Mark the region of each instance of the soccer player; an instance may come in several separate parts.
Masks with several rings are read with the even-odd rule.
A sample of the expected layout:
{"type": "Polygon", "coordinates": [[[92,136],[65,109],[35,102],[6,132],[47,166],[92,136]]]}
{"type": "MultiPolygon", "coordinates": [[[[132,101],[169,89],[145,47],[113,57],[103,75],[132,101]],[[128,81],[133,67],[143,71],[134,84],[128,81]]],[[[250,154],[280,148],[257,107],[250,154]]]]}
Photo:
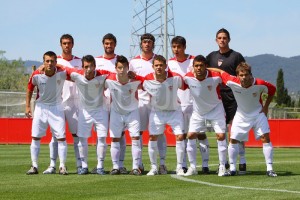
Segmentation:
{"type": "Polygon", "coordinates": [[[198,174],[196,167],[196,156],[197,148],[196,144],[197,136],[197,132],[206,132],[206,120],[210,121],[213,127],[216,134],[218,147],[219,163],[220,164],[219,169],[218,176],[227,176],[225,166],[227,155],[227,144],[225,134],[226,126],[225,117],[225,113],[224,109],[219,92],[219,88],[222,81],[219,73],[213,72],[207,70],[208,64],[206,59],[203,55],[199,55],[194,58],[193,63],[193,68],[192,72],[188,72],[184,77],[184,80],[187,85],[194,100],[193,103],[193,112],[190,121],[188,136],[187,150],[190,163],[190,166],[188,170],[185,174],[185,176],[195,175],[198,174]]]}
{"type": "Polygon", "coordinates": [[[57,138],[58,144],[58,154],[60,161],[59,170],[59,174],[66,175],[68,174],[67,169],[65,165],[67,152],[67,144],[65,138],[65,116],[62,103],[63,100],[61,95],[66,77],[66,72],[60,69],[56,68],[57,61],[57,57],[55,53],[51,51],[47,51],[43,56],[44,71],[37,70],[33,72],[29,80],[28,85],[26,99],[26,109],[25,113],[28,118],[32,117],[30,103],[35,86],[37,86],[38,90],[32,125],[32,140],[30,149],[31,151],[31,155],[32,165],[29,171],[27,171],[26,175],[38,174],[38,158],[40,150],[40,139],[45,135],[49,124],[50,126],[53,137],[57,138]]]}
{"type": "MultiPolygon", "coordinates": [[[[153,59],[155,55],[153,51],[155,46],[155,38],[152,34],[146,33],[141,36],[141,45],[140,43],[141,50],[141,55],[136,56],[130,61],[129,66],[129,70],[134,72],[138,75],[144,77],[148,74],[154,72],[152,67],[153,63],[153,59]]],[[[142,134],[144,130],[148,130],[149,117],[151,109],[150,101],[150,97],[147,92],[142,90],[138,90],[139,105],[140,119],[140,138],[141,150],[143,146],[142,134]]],[[[167,147],[166,142],[166,138],[165,134],[158,135],[158,147],[160,158],[160,168],[159,173],[163,174],[167,174],[167,169],[165,165],[165,159],[167,147]]],[[[144,167],[142,161],[142,156],[141,158],[139,168],[143,173],[144,167]]]]}
{"type": "MultiPolygon", "coordinates": [[[[76,161],[77,171],[81,170],[81,163],[79,155],[78,145],[79,139],[77,136],[78,112],[78,94],[77,89],[74,83],[67,81],[64,84],[63,90],[62,92],[63,104],[66,120],[68,124],[69,130],[72,134],[73,138],[73,143],[76,161]]],[[[57,64],[58,64],[72,68],[81,69],[81,59],[77,57],[72,54],[72,50],[74,45],[74,41],[73,37],[69,34],[63,34],[60,39],[60,45],[62,50],[62,54],[57,57],[57,64]]],[[[57,139],[54,134],[49,144],[50,154],[50,164],[48,168],[42,174],[56,174],[56,161],[58,153],[58,144],[57,139]]]]}
{"type": "MultiPolygon", "coordinates": [[[[185,53],[186,47],[186,41],[184,37],[180,36],[175,36],[171,41],[172,50],[174,55],[174,57],[168,60],[168,66],[170,70],[179,74],[182,76],[191,71],[192,71],[192,68],[194,56],[185,53]]],[[[189,89],[183,90],[178,90],[178,96],[181,103],[181,109],[183,113],[184,119],[184,131],[185,143],[187,144],[186,136],[189,128],[189,123],[193,110],[193,102],[190,93],[189,89]]],[[[209,160],[209,144],[205,132],[200,132],[198,135],[200,146],[200,150],[202,157],[202,172],[205,174],[209,174],[208,162],[209,160]]],[[[185,152],[184,157],[183,168],[185,172],[187,171],[186,154],[185,152]]]]}
{"type": "MultiPolygon", "coordinates": [[[[96,69],[100,69],[109,71],[113,73],[116,73],[115,63],[116,63],[117,56],[115,53],[115,49],[117,44],[117,40],[115,36],[111,33],[108,33],[103,36],[102,41],[103,48],[104,50],[104,54],[99,56],[95,57],[96,63],[96,69]]],[[[124,167],[124,163],[126,150],[126,138],[124,135],[124,131],[123,133],[120,142],[120,162],[119,160],[120,172],[122,174],[126,174],[128,173],[126,167],[124,167]]],[[[106,98],[105,99],[105,104],[106,102],[108,109],[110,106],[110,93],[108,88],[104,93],[106,98]]],[[[96,168],[95,168],[90,172],[92,173],[96,173],[96,168]]]]}
{"type": "Polygon", "coordinates": [[[162,55],[156,55],[153,59],[153,66],[154,72],[146,75],[143,85],[144,90],[148,92],[151,97],[151,103],[152,109],[149,118],[149,135],[148,151],[150,159],[151,165],[151,169],[146,175],[158,175],[157,164],[157,154],[158,148],[157,144],[158,136],[165,133],[164,132],[166,124],[169,124],[172,128],[173,132],[176,136],[176,147],[177,161],[176,174],[181,176],[185,174],[182,168],[183,158],[185,150],[185,146],[183,132],[183,115],[181,110],[180,105],[177,99],[177,93],[178,89],[183,89],[184,84],[182,77],[178,74],[170,71],[166,71],[167,67],[166,60],[162,55]]]}
{"type": "MultiPolygon", "coordinates": [[[[231,40],[229,32],[223,28],[216,33],[216,42],[220,50],[211,52],[207,57],[207,59],[209,66],[221,69],[230,74],[236,76],[236,68],[238,64],[245,61],[244,57],[240,53],[230,49],[229,44],[230,40],[231,40]]],[[[226,114],[226,124],[228,124],[228,133],[230,139],[230,131],[233,118],[237,109],[237,104],[231,89],[226,86],[221,86],[221,94],[222,100],[226,114]]],[[[244,142],[240,142],[239,145],[240,164],[239,165],[239,174],[246,174],[246,168],[245,149],[244,142]]]]}
{"type": "Polygon", "coordinates": [[[98,161],[96,173],[100,175],[105,175],[104,166],[104,161],[107,147],[106,140],[108,129],[109,114],[107,109],[105,106],[103,93],[104,89],[104,83],[109,71],[103,70],[96,70],[96,65],[94,57],[90,55],[87,55],[82,58],[82,70],[76,70],[69,68],[65,68],[70,79],[75,82],[78,88],[80,99],[80,103],[78,128],[79,146],[79,150],[82,168],[78,173],[81,175],[88,174],[88,144],[87,140],[91,135],[91,131],[93,124],[97,133],[97,153],[98,161]]]}
{"type": "Polygon", "coordinates": [[[141,155],[140,138],[140,118],[138,108],[137,89],[141,87],[142,80],[134,80],[129,78],[127,73],[129,68],[129,64],[127,58],[121,55],[117,57],[115,68],[116,72],[109,75],[105,83],[105,87],[109,88],[112,100],[110,112],[110,122],[109,126],[110,136],[112,138],[111,147],[111,156],[113,168],[109,174],[114,175],[120,174],[120,158],[119,160],[120,152],[120,142],[122,135],[122,133],[125,128],[128,129],[132,142],[132,170],[130,174],[137,175],[141,175],[141,172],[139,168],[140,159],[141,155]]]}
{"type": "Polygon", "coordinates": [[[251,128],[253,128],[256,139],[260,138],[263,144],[263,152],[267,168],[267,176],[274,177],[278,176],[273,170],[273,149],[269,134],[270,130],[267,117],[269,104],[270,104],[276,91],[276,87],[270,83],[252,76],[251,67],[247,63],[243,62],[237,66],[236,71],[237,76],[233,76],[222,70],[214,68],[210,70],[220,72],[224,84],[231,88],[237,103],[237,110],[234,116],[231,129],[230,143],[228,147],[228,152],[230,164],[230,175],[236,175],[236,164],[237,156],[239,151],[238,142],[244,141],[248,141],[248,134],[251,128]],[[262,98],[261,99],[262,93],[267,93],[268,97],[263,105],[262,98]]]}

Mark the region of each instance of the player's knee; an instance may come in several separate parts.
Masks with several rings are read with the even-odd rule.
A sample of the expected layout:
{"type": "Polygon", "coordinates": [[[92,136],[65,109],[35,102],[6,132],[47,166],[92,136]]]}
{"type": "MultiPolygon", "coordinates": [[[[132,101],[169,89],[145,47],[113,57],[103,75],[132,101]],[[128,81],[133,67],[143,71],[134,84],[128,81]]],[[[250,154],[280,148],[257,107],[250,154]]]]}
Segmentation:
{"type": "Polygon", "coordinates": [[[223,133],[220,133],[216,134],[216,137],[218,141],[222,141],[225,140],[225,134],[223,133]]]}
{"type": "Polygon", "coordinates": [[[264,134],[260,137],[263,144],[264,143],[269,143],[270,141],[269,133],[265,133],[267,134],[264,134]]]}
{"type": "Polygon", "coordinates": [[[201,140],[205,140],[207,137],[205,133],[206,132],[200,132],[198,135],[198,139],[201,140]]]}

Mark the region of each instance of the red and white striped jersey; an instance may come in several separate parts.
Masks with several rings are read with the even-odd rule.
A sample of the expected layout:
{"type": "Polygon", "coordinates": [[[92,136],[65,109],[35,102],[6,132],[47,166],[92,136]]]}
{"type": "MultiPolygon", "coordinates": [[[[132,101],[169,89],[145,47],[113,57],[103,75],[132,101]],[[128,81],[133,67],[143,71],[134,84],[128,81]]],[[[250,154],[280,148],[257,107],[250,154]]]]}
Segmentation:
{"type": "Polygon", "coordinates": [[[117,58],[117,55],[113,56],[115,57],[109,59],[104,57],[105,56],[99,56],[95,57],[96,65],[96,69],[105,70],[109,71],[113,73],[116,73],[115,67],[115,63],[117,58]]]}
{"type": "Polygon", "coordinates": [[[37,95],[36,102],[40,102],[47,105],[54,105],[61,104],[62,102],[62,92],[64,84],[65,81],[67,77],[66,75],[66,71],[60,68],[56,68],[55,74],[51,76],[48,76],[38,70],[34,71],[31,76],[28,83],[28,90],[33,92],[34,91],[34,87],[37,86],[38,90],[37,91],[37,95]]]}
{"type": "Polygon", "coordinates": [[[178,89],[183,89],[184,85],[182,77],[178,74],[174,72],[168,71],[166,80],[162,82],[156,81],[154,73],[151,73],[146,76],[143,85],[144,90],[148,92],[150,94],[151,100],[151,105],[154,110],[165,111],[170,111],[179,109],[180,103],[178,99],[177,94],[178,89]]]}
{"type": "Polygon", "coordinates": [[[128,83],[123,84],[119,82],[117,78],[117,74],[113,73],[107,77],[105,84],[105,88],[109,88],[111,95],[111,101],[112,99],[111,105],[111,109],[115,109],[113,110],[118,113],[123,115],[138,109],[138,95],[137,91],[142,82],[139,80],[134,80],[130,79],[128,83]]]}
{"type": "MultiPolygon", "coordinates": [[[[183,77],[186,73],[191,72],[193,68],[193,64],[194,56],[190,55],[186,59],[182,61],[178,61],[175,57],[168,60],[168,69],[169,67],[170,71],[175,72],[179,74],[183,77]]],[[[185,89],[187,90],[178,90],[178,96],[182,106],[191,105],[193,104],[189,89],[185,89]]]]}
{"type": "MultiPolygon", "coordinates": [[[[69,81],[66,81],[64,84],[63,90],[62,94],[63,102],[65,102],[70,99],[78,99],[78,92],[75,84],[69,81]]],[[[69,67],[70,68],[81,69],[82,67],[82,63],[80,58],[75,56],[73,56],[71,60],[66,60],[60,55],[58,56],[57,57],[57,64],[58,64],[69,67]]]]}
{"type": "MultiPolygon", "coordinates": [[[[138,75],[144,77],[150,73],[154,72],[152,65],[153,65],[153,59],[155,55],[155,53],[151,59],[147,60],[140,55],[132,59],[129,64],[129,70],[134,72],[138,75]]],[[[150,98],[146,91],[140,90],[138,90],[138,98],[142,100],[149,101],[150,99],[150,98]]]]}
{"type": "Polygon", "coordinates": [[[237,102],[238,107],[237,108],[237,112],[241,113],[244,117],[254,117],[258,115],[261,111],[262,109],[262,99],[261,97],[262,93],[267,93],[271,96],[275,94],[276,90],[276,87],[270,83],[261,79],[255,78],[251,86],[247,88],[242,87],[240,83],[240,81],[236,76],[232,76],[229,74],[225,72],[221,74],[223,82],[232,89],[235,98],[237,102]]]}
{"type": "Polygon", "coordinates": [[[94,78],[90,80],[86,79],[85,75],[83,70],[76,70],[68,68],[66,68],[66,70],[72,81],[73,80],[74,81],[79,91],[80,103],[81,107],[85,109],[86,110],[95,110],[100,108],[101,107],[105,108],[107,106],[103,103],[104,93],[103,95],[104,89],[104,83],[108,73],[110,72],[103,70],[96,70],[95,73],[94,78]]]}
{"type": "Polygon", "coordinates": [[[194,76],[193,72],[191,72],[187,73],[184,77],[184,81],[187,85],[190,90],[191,95],[194,99],[193,104],[193,110],[201,115],[203,115],[209,112],[215,108],[215,107],[221,103],[222,103],[220,93],[220,85],[222,82],[222,80],[219,73],[208,71],[207,72],[206,76],[203,80],[199,80],[194,76]]]}

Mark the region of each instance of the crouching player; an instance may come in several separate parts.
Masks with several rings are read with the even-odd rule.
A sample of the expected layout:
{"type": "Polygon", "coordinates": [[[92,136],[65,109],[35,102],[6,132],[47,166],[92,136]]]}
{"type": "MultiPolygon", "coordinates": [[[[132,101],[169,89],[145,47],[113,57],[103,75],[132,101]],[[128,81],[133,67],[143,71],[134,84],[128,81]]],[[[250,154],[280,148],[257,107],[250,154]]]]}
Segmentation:
{"type": "Polygon", "coordinates": [[[128,129],[130,136],[132,140],[132,170],[130,174],[135,175],[141,175],[141,172],[139,168],[139,165],[141,157],[140,136],[140,117],[138,107],[137,90],[141,88],[142,80],[129,79],[128,74],[129,64],[127,58],[121,55],[117,57],[115,66],[116,72],[109,75],[105,83],[105,88],[109,88],[111,95],[111,107],[109,129],[112,140],[111,145],[111,156],[113,167],[110,173],[112,175],[116,175],[120,174],[120,167],[119,163],[120,151],[120,141],[122,136],[122,132],[125,128],[128,129]]]}
{"type": "Polygon", "coordinates": [[[219,169],[218,176],[225,176],[227,175],[225,167],[227,152],[227,145],[225,137],[226,122],[225,121],[225,113],[223,105],[221,100],[219,88],[220,83],[223,83],[219,73],[213,72],[207,70],[208,65],[205,56],[199,55],[194,58],[193,63],[193,71],[186,74],[184,77],[185,84],[187,85],[194,100],[193,103],[193,112],[190,121],[188,136],[187,150],[190,166],[185,174],[185,176],[195,175],[198,174],[196,167],[197,142],[197,133],[206,131],[206,120],[210,121],[216,133],[218,147],[219,161],[219,169]]]}
{"type": "Polygon", "coordinates": [[[232,76],[222,70],[214,68],[210,69],[214,71],[220,72],[223,82],[232,89],[233,93],[238,105],[237,110],[232,123],[231,132],[230,143],[228,147],[228,152],[230,164],[230,175],[236,175],[236,162],[239,150],[238,142],[247,141],[248,139],[248,133],[252,127],[253,128],[256,139],[260,138],[263,144],[263,152],[267,168],[267,176],[274,177],[278,176],[273,170],[273,149],[269,134],[270,130],[267,117],[269,104],[270,104],[276,91],[276,87],[273,85],[265,81],[252,76],[251,67],[247,63],[243,62],[237,66],[236,71],[237,76],[232,76]],[[263,106],[261,97],[262,93],[267,93],[268,96],[263,106]]]}

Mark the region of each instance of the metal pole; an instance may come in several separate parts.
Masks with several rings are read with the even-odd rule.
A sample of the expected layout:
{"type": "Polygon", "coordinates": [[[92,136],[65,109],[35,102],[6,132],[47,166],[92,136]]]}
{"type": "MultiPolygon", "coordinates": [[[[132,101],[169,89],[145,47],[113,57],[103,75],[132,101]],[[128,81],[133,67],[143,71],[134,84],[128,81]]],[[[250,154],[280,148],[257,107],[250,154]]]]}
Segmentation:
{"type": "Polygon", "coordinates": [[[168,51],[167,40],[168,30],[167,26],[168,20],[167,9],[167,5],[168,1],[167,3],[168,0],[165,0],[164,15],[165,13],[164,18],[164,56],[168,61],[168,51]]]}

